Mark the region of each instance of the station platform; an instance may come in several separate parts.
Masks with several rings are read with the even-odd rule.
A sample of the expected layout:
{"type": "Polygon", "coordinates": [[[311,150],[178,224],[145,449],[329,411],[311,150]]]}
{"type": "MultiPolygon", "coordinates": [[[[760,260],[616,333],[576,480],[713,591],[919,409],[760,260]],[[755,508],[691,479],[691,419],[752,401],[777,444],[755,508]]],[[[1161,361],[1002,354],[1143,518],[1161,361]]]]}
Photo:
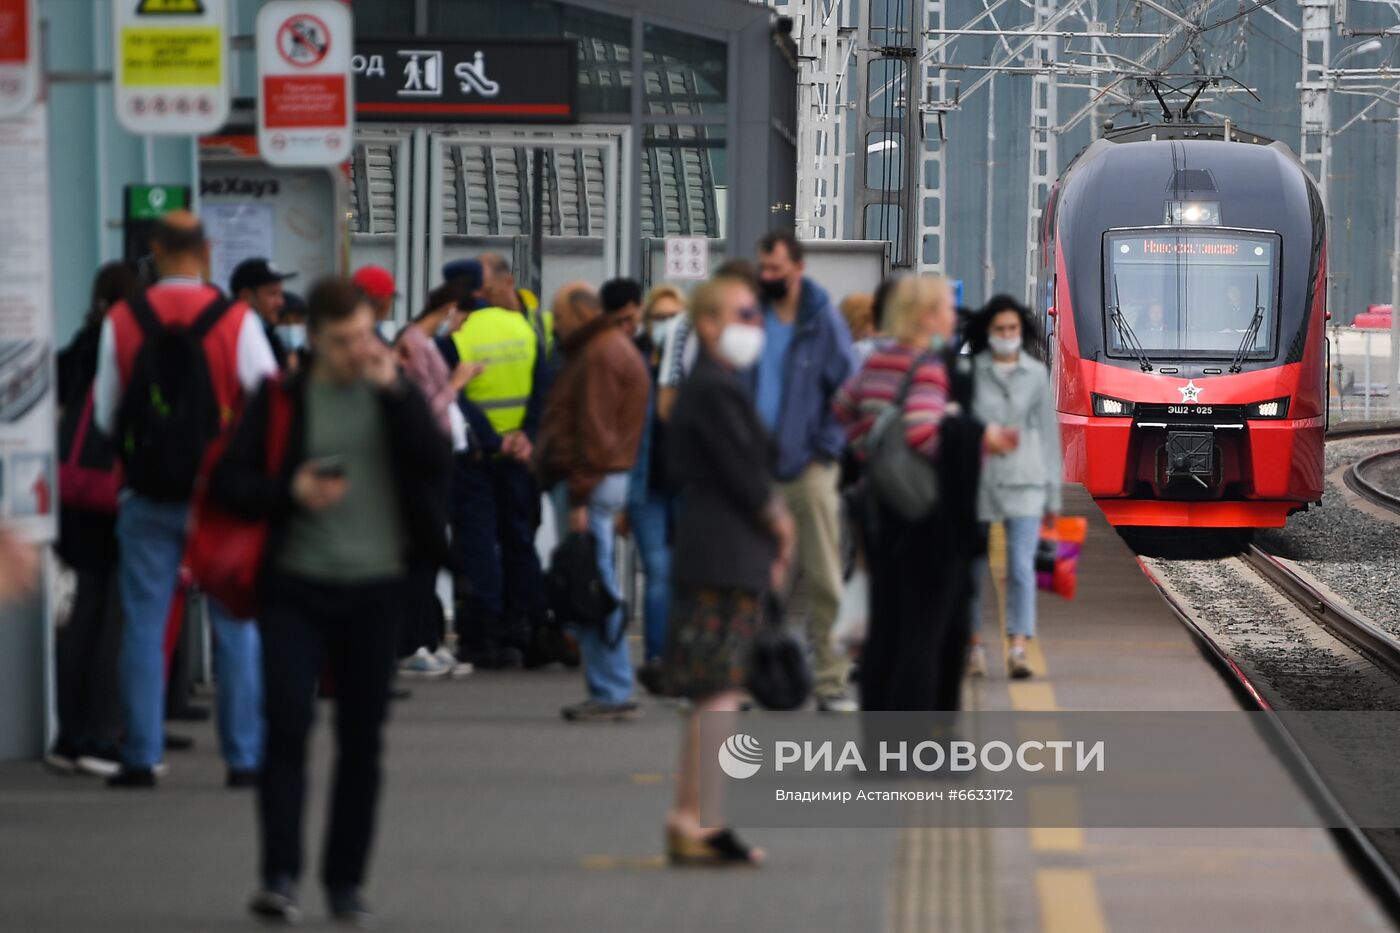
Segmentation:
{"type": "MultiPolygon", "coordinates": [[[[414,697],[395,706],[388,744],[386,786],[368,895],[385,930],[425,931],[897,931],[1095,933],[1099,931],[1367,931],[1392,927],[1323,831],[995,829],[761,830],[746,835],[769,850],[769,864],[752,872],[675,871],[664,866],[662,830],[679,738],[674,708],[651,700],[637,724],[566,725],[556,711],[582,693],[579,673],[480,673],[463,681],[413,684],[414,697]]],[[[155,793],[116,793],[87,778],[53,776],[34,763],[0,764],[0,931],[227,931],[256,929],[243,907],[254,883],[255,843],[252,794],[225,789],[211,726],[198,726],[195,751],[170,756],[171,771],[155,793]]],[[[1201,710],[1238,708],[1234,698],[1087,497],[1071,489],[1064,512],[1091,516],[1075,602],[1044,596],[1032,661],[1045,676],[1012,683],[999,671],[968,687],[968,704],[985,710],[1201,710]]],[[[325,805],[330,743],[324,708],[317,734],[307,849],[314,852],[325,805]]],[[[309,929],[329,929],[313,882],[302,896],[309,929]]]]}

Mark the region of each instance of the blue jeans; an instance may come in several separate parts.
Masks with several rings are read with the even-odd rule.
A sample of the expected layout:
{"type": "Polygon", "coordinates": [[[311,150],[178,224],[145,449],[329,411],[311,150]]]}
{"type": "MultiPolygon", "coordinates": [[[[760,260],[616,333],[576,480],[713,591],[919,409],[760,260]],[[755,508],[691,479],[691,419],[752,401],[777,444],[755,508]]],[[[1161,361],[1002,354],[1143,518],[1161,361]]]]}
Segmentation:
{"type": "Polygon", "coordinates": [[[672,496],[649,492],[641,502],[633,501],[629,507],[629,518],[645,575],[644,613],[645,657],[648,661],[663,658],[666,645],[667,625],[671,596],[671,520],[673,504],[672,496]]]}
{"type": "MultiPolygon", "coordinates": [[[[607,636],[593,628],[574,630],[579,643],[589,698],[599,703],[616,704],[629,701],[633,693],[633,674],[627,638],[621,632],[626,625],[623,610],[620,606],[607,621],[607,636]],[[615,639],[616,645],[608,646],[615,639]]],[[[616,515],[626,507],[629,473],[621,472],[608,475],[593,492],[588,508],[589,529],[597,541],[597,550],[602,578],[615,596],[620,596],[614,568],[615,525],[616,515]]],[[[567,510],[561,518],[561,526],[568,529],[567,510]]]]}
{"type": "MultiPolygon", "coordinates": [[[[1007,552],[1007,602],[1006,623],[1008,636],[1034,637],[1036,625],[1036,582],[1034,559],[1042,520],[1041,516],[1008,518],[1003,522],[1007,552]]],[[[973,632],[980,628],[981,598],[989,572],[987,559],[983,557],[974,562],[972,597],[969,608],[973,632]]]]}
{"type": "MultiPolygon", "coordinates": [[[[121,502],[116,528],[119,547],[119,582],[125,619],[119,668],[125,735],[122,754],[124,764],[131,768],[151,768],[162,759],[166,678],[164,642],[167,620],[177,585],[189,509],[185,502],[158,502],[129,492],[121,502]]],[[[208,606],[214,638],[214,670],[217,686],[217,716],[222,754],[229,768],[254,771],[260,766],[264,739],[259,633],[256,625],[235,619],[211,601],[208,606]]]]}

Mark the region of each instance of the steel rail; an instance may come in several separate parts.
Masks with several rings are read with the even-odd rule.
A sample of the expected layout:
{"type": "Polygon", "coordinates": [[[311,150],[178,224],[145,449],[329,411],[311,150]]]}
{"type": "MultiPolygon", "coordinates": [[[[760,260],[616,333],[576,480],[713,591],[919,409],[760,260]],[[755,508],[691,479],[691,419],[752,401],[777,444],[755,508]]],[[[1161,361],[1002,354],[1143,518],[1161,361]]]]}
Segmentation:
{"type": "Polygon", "coordinates": [[[1400,420],[1340,422],[1330,427],[1325,433],[1325,438],[1329,440],[1355,438],[1400,432],[1400,420]]]}
{"type": "Polygon", "coordinates": [[[1396,677],[1400,677],[1400,640],[1357,615],[1320,590],[1282,560],[1254,545],[1240,555],[1242,561],[1307,613],[1309,617],[1340,639],[1361,652],[1372,661],[1396,677]]]}
{"type": "Polygon", "coordinates": [[[1245,707],[1267,714],[1271,737],[1277,741],[1276,750],[1295,776],[1313,795],[1318,807],[1337,816],[1342,825],[1331,829],[1331,835],[1354,868],[1393,919],[1400,920],[1400,875],[1380,851],[1367,833],[1345,811],[1326,780],[1311,762],[1303,748],[1265,697],[1264,692],[1235,660],[1228,651],[1196,618],[1142,559],[1138,558],[1139,567],[1156,588],[1166,604],[1188,630],[1202,654],[1238,696],[1245,707]]]}
{"type": "Polygon", "coordinates": [[[1378,464],[1400,458],[1400,449],[1375,453],[1354,463],[1344,474],[1344,481],[1355,492],[1372,503],[1400,514],[1400,493],[1386,489],[1369,479],[1366,475],[1369,470],[1378,464]]]}

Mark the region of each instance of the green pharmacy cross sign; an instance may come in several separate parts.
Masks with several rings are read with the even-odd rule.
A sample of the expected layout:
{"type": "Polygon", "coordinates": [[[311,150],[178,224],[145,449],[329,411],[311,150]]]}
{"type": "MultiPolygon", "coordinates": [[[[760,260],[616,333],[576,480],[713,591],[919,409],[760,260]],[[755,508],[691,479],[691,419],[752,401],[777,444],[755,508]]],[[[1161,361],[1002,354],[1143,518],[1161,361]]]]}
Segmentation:
{"type": "Polygon", "coordinates": [[[127,185],[127,219],[132,220],[155,220],[174,210],[186,209],[189,205],[189,187],[181,185],[127,185]]]}
{"type": "Polygon", "coordinates": [[[123,258],[130,263],[141,263],[150,254],[150,240],[158,220],[170,212],[190,208],[192,201],[191,187],[184,185],[131,184],[124,186],[125,197],[123,207],[123,258]]]}

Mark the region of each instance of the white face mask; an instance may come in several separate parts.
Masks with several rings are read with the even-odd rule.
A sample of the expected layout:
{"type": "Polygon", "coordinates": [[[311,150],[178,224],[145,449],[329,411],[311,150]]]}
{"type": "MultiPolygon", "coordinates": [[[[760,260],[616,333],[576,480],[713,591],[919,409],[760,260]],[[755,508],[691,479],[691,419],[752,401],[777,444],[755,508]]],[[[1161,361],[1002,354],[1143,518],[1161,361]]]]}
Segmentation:
{"type": "Polygon", "coordinates": [[[658,345],[662,344],[670,328],[674,318],[654,319],[650,325],[650,334],[654,345],[658,345]]]}
{"type": "Polygon", "coordinates": [[[994,355],[1001,357],[1010,357],[1016,355],[1022,346],[1022,339],[1019,335],[1014,337],[989,336],[988,343],[994,355]]]}
{"type": "Polygon", "coordinates": [[[737,369],[742,370],[750,368],[757,362],[763,351],[765,340],[765,332],[760,328],[740,323],[731,323],[725,327],[720,336],[717,349],[720,355],[737,369]]]}
{"type": "Polygon", "coordinates": [[[393,321],[387,319],[376,323],[376,329],[381,338],[387,343],[392,343],[397,335],[398,325],[393,321]]]}
{"type": "Polygon", "coordinates": [[[306,328],[304,324],[283,324],[276,327],[275,332],[284,347],[288,351],[298,351],[304,348],[306,344],[306,328]]]}

